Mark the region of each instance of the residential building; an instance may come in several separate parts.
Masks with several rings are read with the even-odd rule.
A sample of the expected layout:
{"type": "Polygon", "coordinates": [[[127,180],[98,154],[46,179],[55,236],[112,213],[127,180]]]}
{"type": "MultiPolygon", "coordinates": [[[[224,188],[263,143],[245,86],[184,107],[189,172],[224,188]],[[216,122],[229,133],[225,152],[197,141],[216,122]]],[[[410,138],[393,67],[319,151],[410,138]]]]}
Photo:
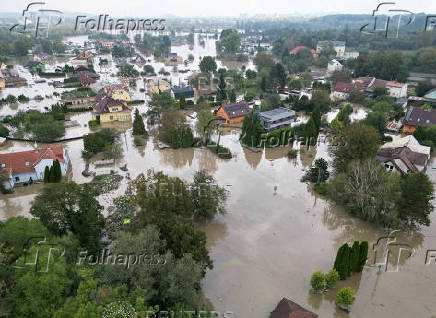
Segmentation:
{"type": "Polygon", "coordinates": [[[405,83],[400,83],[396,81],[389,81],[377,79],[374,77],[360,77],[353,81],[359,85],[359,86],[367,95],[372,96],[374,91],[376,87],[382,87],[386,88],[389,96],[393,97],[398,99],[407,97],[407,91],[408,85],[405,83]]]}
{"type": "Polygon", "coordinates": [[[153,79],[149,79],[146,84],[147,89],[147,93],[150,97],[151,96],[155,93],[164,92],[170,90],[171,90],[171,85],[168,81],[161,79],[157,80],[153,79]]]}
{"type": "Polygon", "coordinates": [[[395,171],[403,174],[420,172],[424,170],[430,158],[430,147],[420,145],[413,135],[410,135],[388,143],[384,144],[377,155],[377,159],[381,162],[388,171],[395,171]]]}
{"type": "Polygon", "coordinates": [[[413,134],[417,127],[426,127],[430,125],[436,125],[436,110],[430,109],[424,109],[417,107],[409,106],[406,112],[405,117],[403,121],[403,127],[402,132],[406,134],[413,134]]]}
{"type": "Polygon", "coordinates": [[[195,93],[193,87],[191,86],[173,86],[171,90],[171,94],[174,99],[179,100],[182,93],[183,95],[184,93],[185,100],[194,100],[195,93]]]}
{"type": "Polygon", "coordinates": [[[77,55],[71,61],[72,64],[77,65],[87,65],[91,63],[92,63],[92,56],[90,52],[89,51],[85,51],[77,55]]]}
{"type": "Polygon", "coordinates": [[[99,94],[99,97],[108,96],[115,100],[121,100],[119,101],[129,102],[131,99],[131,97],[128,86],[124,84],[113,84],[105,87],[102,90],[99,94]]]}
{"type": "Polygon", "coordinates": [[[19,76],[18,73],[10,69],[5,69],[7,70],[0,71],[4,80],[6,89],[7,88],[14,87],[18,87],[27,85],[27,81],[26,79],[19,76]]]}
{"type": "Polygon", "coordinates": [[[312,49],[307,48],[309,47],[303,46],[296,46],[295,48],[290,51],[291,56],[292,55],[296,54],[301,50],[305,49],[309,49],[313,56],[314,55],[315,56],[319,53],[316,50],[312,49]]]}
{"type": "Polygon", "coordinates": [[[131,122],[131,109],[127,105],[126,101],[118,100],[114,99],[109,96],[104,96],[93,106],[92,117],[93,120],[98,120],[102,123],[112,122],[117,121],[126,121],[131,122]]]}
{"type": "Polygon", "coordinates": [[[165,53],[164,56],[164,64],[168,66],[176,66],[179,64],[183,64],[183,59],[182,57],[177,55],[177,53],[165,53]]]}
{"type": "Polygon", "coordinates": [[[61,170],[64,176],[67,172],[70,159],[67,150],[61,146],[50,145],[44,148],[27,151],[0,154],[0,168],[6,171],[7,179],[4,183],[4,186],[9,189],[15,186],[15,184],[22,183],[31,183],[35,181],[43,180],[45,168],[46,166],[51,167],[56,159],[60,162],[61,170]]]}
{"type": "Polygon", "coordinates": [[[336,56],[340,58],[343,58],[345,53],[346,46],[346,42],[342,41],[319,41],[317,44],[317,49],[316,47],[317,52],[321,52],[330,42],[336,52],[336,56]]]}
{"type": "Polygon", "coordinates": [[[335,72],[336,71],[340,71],[342,70],[344,66],[343,65],[339,60],[335,59],[334,59],[330,61],[327,66],[328,73],[331,74],[335,72]]]}
{"type": "Polygon", "coordinates": [[[44,71],[45,67],[46,66],[42,63],[38,61],[29,61],[26,65],[25,67],[31,71],[33,72],[44,71]]]}
{"type": "Polygon", "coordinates": [[[250,114],[250,109],[248,105],[245,101],[242,101],[244,102],[227,104],[220,106],[216,114],[216,116],[227,123],[233,124],[234,123],[238,123],[242,122],[246,115],[250,114]]]}
{"type": "Polygon", "coordinates": [[[263,128],[267,131],[269,131],[285,127],[291,126],[294,121],[296,117],[295,115],[295,111],[291,110],[281,107],[269,111],[261,112],[260,115],[260,122],[263,128]]]}
{"type": "Polygon", "coordinates": [[[71,94],[63,94],[62,96],[61,103],[63,103],[70,109],[74,109],[88,107],[95,103],[96,101],[96,96],[89,96],[77,97],[71,94]]]}
{"type": "Polygon", "coordinates": [[[430,100],[434,102],[436,102],[436,89],[433,89],[429,91],[424,95],[424,98],[430,100]]]}
{"type": "Polygon", "coordinates": [[[349,93],[356,87],[354,83],[351,83],[337,82],[335,86],[331,95],[331,99],[334,100],[344,100],[349,98],[349,93]]]}
{"type": "Polygon", "coordinates": [[[344,57],[342,57],[346,60],[351,58],[354,59],[358,57],[359,57],[359,52],[357,51],[350,51],[346,50],[344,54],[344,57]]]}
{"type": "Polygon", "coordinates": [[[318,315],[302,307],[296,303],[284,297],[277,305],[275,309],[270,313],[269,318],[317,318],[318,315]]]}

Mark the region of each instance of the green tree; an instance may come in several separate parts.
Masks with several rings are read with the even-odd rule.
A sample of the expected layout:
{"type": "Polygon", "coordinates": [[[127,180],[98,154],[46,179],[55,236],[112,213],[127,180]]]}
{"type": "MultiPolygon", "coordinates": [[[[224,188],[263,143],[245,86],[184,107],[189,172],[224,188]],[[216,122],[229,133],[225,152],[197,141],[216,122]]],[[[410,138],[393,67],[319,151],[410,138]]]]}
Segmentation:
{"type": "Polygon", "coordinates": [[[186,102],[184,93],[181,93],[180,96],[179,101],[180,109],[185,109],[186,105],[186,102]]]}
{"type": "Polygon", "coordinates": [[[313,112],[311,116],[313,118],[316,128],[317,126],[318,132],[321,127],[321,114],[320,107],[319,106],[315,107],[313,112]]]}
{"type": "Polygon", "coordinates": [[[339,273],[333,268],[329,270],[329,271],[325,277],[326,282],[326,286],[329,288],[334,288],[339,280],[340,278],[339,273]]]}
{"type": "Polygon", "coordinates": [[[382,86],[378,86],[374,89],[373,94],[373,95],[376,99],[376,97],[384,96],[388,94],[388,92],[387,88],[386,88],[382,86]]]}
{"type": "Polygon", "coordinates": [[[354,302],[355,300],[355,296],[353,296],[357,293],[352,289],[348,287],[345,287],[338,291],[338,292],[336,296],[336,303],[340,306],[349,309],[354,302]]]}
{"type": "Polygon", "coordinates": [[[329,150],[333,157],[333,166],[337,173],[345,171],[349,163],[354,160],[364,160],[368,158],[372,158],[377,152],[379,147],[380,135],[374,128],[360,123],[354,123],[343,129],[343,130],[335,142],[331,143],[329,150]]]}
{"type": "Polygon", "coordinates": [[[401,184],[401,198],[398,203],[399,217],[409,225],[429,225],[430,223],[429,215],[433,210],[432,200],[434,199],[434,189],[431,181],[425,173],[420,172],[418,173],[409,173],[402,177],[401,184]]]}
{"type": "Polygon", "coordinates": [[[234,89],[231,89],[229,93],[229,98],[230,102],[234,103],[235,101],[236,103],[236,95],[234,89]]]}
{"type": "Polygon", "coordinates": [[[217,65],[215,61],[215,58],[211,56],[204,56],[201,61],[199,65],[201,72],[206,73],[211,73],[216,71],[217,67],[217,65]]]}
{"type": "Polygon", "coordinates": [[[215,128],[214,122],[210,122],[217,117],[212,113],[210,109],[203,109],[199,111],[198,110],[197,115],[196,130],[197,134],[203,138],[207,137],[206,136],[207,134],[209,137],[215,128]]]}
{"type": "Polygon", "coordinates": [[[248,146],[253,147],[261,147],[261,141],[262,133],[264,133],[264,130],[261,124],[258,111],[253,111],[252,113],[244,118],[242,126],[242,132],[241,136],[242,143],[248,146]]]}
{"type": "Polygon", "coordinates": [[[358,272],[361,272],[363,269],[366,263],[368,255],[368,243],[367,241],[363,241],[360,243],[359,250],[359,268],[358,272]]]}
{"type": "Polygon", "coordinates": [[[217,100],[222,101],[227,99],[226,86],[225,78],[223,73],[220,73],[219,81],[218,85],[217,94],[217,100]]]}
{"type": "Polygon", "coordinates": [[[47,166],[45,166],[44,175],[43,179],[44,183],[49,183],[50,168],[47,166]]]}
{"type": "Polygon", "coordinates": [[[133,135],[140,135],[144,136],[147,135],[147,131],[146,131],[143,119],[139,112],[138,108],[136,108],[134,116],[133,127],[133,135]]]}
{"type": "Polygon", "coordinates": [[[325,283],[326,279],[325,274],[321,271],[317,271],[312,274],[311,280],[310,282],[313,290],[318,291],[323,291],[325,288],[325,283]]]}
{"type": "Polygon", "coordinates": [[[224,188],[219,186],[213,176],[204,170],[200,170],[195,173],[193,182],[190,186],[191,196],[193,204],[193,219],[213,219],[218,214],[223,214],[227,211],[225,206],[228,196],[228,191],[224,188]]]}
{"type": "Polygon", "coordinates": [[[62,173],[60,163],[58,160],[59,159],[56,159],[53,164],[51,173],[55,176],[53,178],[55,183],[57,183],[61,182],[62,177],[62,173]]]}
{"type": "Polygon", "coordinates": [[[305,143],[308,145],[312,145],[316,143],[318,135],[318,130],[314,119],[312,118],[314,117],[310,117],[308,121],[303,127],[303,134],[306,140],[305,143]]]}
{"type": "Polygon", "coordinates": [[[65,182],[55,185],[45,186],[42,191],[33,202],[30,212],[34,217],[38,217],[51,233],[55,235],[62,235],[70,231],[75,234],[82,246],[93,252],[97,250],[100,246],[100,239],[104,223],[104,218],[101,212],[103,208],[95,198],[98,194],[88,185],[79,185],[73,182],[65,182]]]}
{"type": "Polygon", "coordinates": [[[360,264],[360,246],[358,241],[354,241],[354,242],[351,248],[351,255],[350,259],[351,271],[356,273],[359,272],[360,264]]]}
{"type": "Polygon", "coordinates": [[[9,130],[2,124],[0,124],[0,137],[4,137],[8,136],[9,132],[9,130]]]}

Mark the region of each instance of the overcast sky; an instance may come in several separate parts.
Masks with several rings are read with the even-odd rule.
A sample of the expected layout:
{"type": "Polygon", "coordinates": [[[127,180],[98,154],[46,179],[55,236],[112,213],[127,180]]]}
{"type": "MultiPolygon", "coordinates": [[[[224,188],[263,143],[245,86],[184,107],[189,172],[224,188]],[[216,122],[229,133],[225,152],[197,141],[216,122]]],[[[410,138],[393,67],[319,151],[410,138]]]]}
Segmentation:
{"type": "MultiPolygon", "coordinates": [[[[380,2],[387,1],[396,3],[395,8],[409,10],[415,13],[419,12],[436,13],[436,0],[403,0],[399,1],[391,0],[278,0],[171,0],[90,0],[34,0],[46,3],[47,8],[73,12],[86,12],[100,14],[109,14],[115,16],[150,17],[159,17],[165,15],[174,15],[183,17],[198,16],[232,16],[262,14],[271,15],[306,14],[320,15],[334,13],[371,13],[380,2]]],[[[12,1],[1,0],[0,12],[21,12],[32,0],[16,0],[12,1]]]]}

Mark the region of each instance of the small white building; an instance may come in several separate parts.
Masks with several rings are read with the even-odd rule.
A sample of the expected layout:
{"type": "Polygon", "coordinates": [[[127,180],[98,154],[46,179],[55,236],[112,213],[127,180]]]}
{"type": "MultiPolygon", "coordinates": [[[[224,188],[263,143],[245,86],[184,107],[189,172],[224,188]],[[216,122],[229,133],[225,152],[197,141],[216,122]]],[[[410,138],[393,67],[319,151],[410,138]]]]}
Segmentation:
{"type": "Polygon", "coordinates": [[[351,58],[354,59],[359,57],[359,52],[357,51],[345,51],[344,55],[344,59],[346,60],[351,58]]]}
{"type": "Polygon", "coordinates": [[[337,60],[335,59],[334,59],[330,61],[327,66],[328,73],[331,74],[335,72],[336,71],[341,71],[343,68],[343,64],[337,60]]]}
{"type": "Polygon", "coordinates": [[[53,145],[50,145],[45,148],[19,152],[0,154],[0,166],[1,170],[5,170],[8,176],[8,180],[4,182],[4,186],[8,189],[14,187],[16,183],[31,183],[35,181],[43,180],[46,165],[50,168],[57,158],[60,164],[62,175],[66,175],[70,159],[67,151],[65,148],[53,145]]]}

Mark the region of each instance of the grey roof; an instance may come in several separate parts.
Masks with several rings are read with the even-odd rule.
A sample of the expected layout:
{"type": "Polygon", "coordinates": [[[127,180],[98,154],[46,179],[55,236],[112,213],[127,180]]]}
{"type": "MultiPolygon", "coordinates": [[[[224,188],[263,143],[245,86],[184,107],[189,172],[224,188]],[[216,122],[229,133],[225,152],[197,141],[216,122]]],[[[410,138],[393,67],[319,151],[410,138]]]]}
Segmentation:
{"type": "Polygon", "coordinates": [[[173,86],[172,89],[175,94],[177,93],[178,94],[182,93],[193,92],[193,90],[192,86],[182,86],[184,87],[178,86],[173,86]]]}
{"type": "Polygon", "coordinates": [[[264,120],[270,121],[274,121],[289,117],[290,116],[295,116],[295,111],[286,109],[287,108],[280,107],[279,108],[264,112],[261,112],[260,115],[264,120]]]}
{"type": "Polygon", "coordinates": [[[177,55],[177,53],[166,53],[165,52],[164,57],[176,57],[177,55]]]}
{"type": "Polygon", "coordinates": [[[413,126],[421,126],[425,127],[427,126],[436,124],[436,111],[431,109],[431,110],[419,108],[417,107],[409,106],[408,110],[407,110],[405,118],[402,123],[413,126]]]}
{"type": "Polygon", "coordinates": [[[238,103],[234,103],[230,104],[222,105],[222,107],[229,117],[230,118],[234,118],[244,116],[250,113],[250,108],[249,108],[247,103],[245,102],[242,102],[238,103]]]}

